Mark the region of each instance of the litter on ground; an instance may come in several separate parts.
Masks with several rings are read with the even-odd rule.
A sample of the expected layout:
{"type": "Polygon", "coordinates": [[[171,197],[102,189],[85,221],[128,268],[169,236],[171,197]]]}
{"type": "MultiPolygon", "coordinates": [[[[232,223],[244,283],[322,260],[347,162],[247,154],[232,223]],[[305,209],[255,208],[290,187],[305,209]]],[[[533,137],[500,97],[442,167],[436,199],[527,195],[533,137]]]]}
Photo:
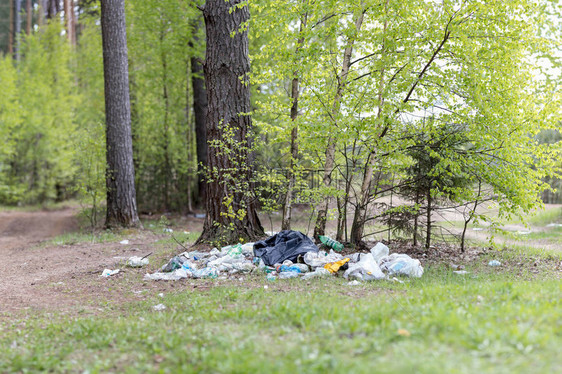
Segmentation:
{"type": "Polygon", "coordinates": [[[215,248],[209,252],[194,251],[181,253],[173,257],[157,272],[143,276],[147,280],[177,280],[191,278],[217,278],[224,279],[231,276],[250,273],[264,273],[268,281],[296,278],[305,280],[333,276],[342,276],[346,279],[350,279],[349,285],[356,285],[362,282],[385,279],[399,281],[395,276],[421,277],[424,271],[420,261],[405,254],[389,253],[389,248],[382,243],[378,243],[367,253],[354,253],[347,255],[338,254],[332,249],[328,252],[319,249],[309,237],[298,231],[285,230],[272,235],[265,240],[254,243],[239,244],[226,246],[220,249],[215,248]]]}
{"type": "Polygon", "coordinates": [[[118,274],[120,271],[120,269],[110,270],[112,269],[104,269],[101,275],[103,277],[107,277],[105,278],[118,274]]]}

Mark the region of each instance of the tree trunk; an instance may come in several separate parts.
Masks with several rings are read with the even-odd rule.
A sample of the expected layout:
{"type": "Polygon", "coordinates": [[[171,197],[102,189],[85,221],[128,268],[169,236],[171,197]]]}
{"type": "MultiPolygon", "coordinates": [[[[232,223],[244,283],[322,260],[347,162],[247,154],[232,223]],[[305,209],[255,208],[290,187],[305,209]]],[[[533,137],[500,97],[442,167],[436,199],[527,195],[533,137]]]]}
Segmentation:
{"type": "Polygon", "coordinates": [[[60,11],[60,4],[59,0],[45,0],[47,1],[46,12],[47,19],[53,19],[60,11]]]}
{"type": "MultiPolygon", "coordinates": [[[[204,169],[207,165],[208,151],[208,147],[206,133],[207,91],[206,93],[205,82],[203,74],[203,68],[199,60],[196,56],[191,56],[191,74],[193,93],[193,111],[195,119],[196,150],[197,156],[197,167],[198,197],[197,201],[200,206],[206,199],[206,185],[204,175],[204,169]]],[[[197,30],[195,30],[193,36],[193,41],[192,45],[197,45],[199,41],[197,34],[197,30]]],[[[197,22],[198,28],[202,27],[202,22],[197,22]]]]}
{"type": "Polygon", "coordinates": [[[13,53],[14,31],[14,0],[10,0],[9,15],[9,24],[8,45],[8,54],[12,55],[13,53]]]}
{"type": "Polygon", "coordinates": [[[15,36],[14,35],[15,41],[15,46],[14,50],[15,56],[16,61],[20,62],[20,51],[21,39],[20,35],[21,31],[21,0],[15,0],[14,14],[15,22],[14,32],[15,36]]]}
{"type": "Polygon", "coordinates": [[[104,71],[105,104],[106,114],[106,158],[107,162],[106,169],[107,208],[106,227],[135,227],[140,225],[137,213],[132,144],[130,103],[129,92],[128,69],[124,0],[101,0],[101,19],[104,71]]]}
{"type": "MultiPolygon", "coordinates": [[[[427,192],[427,210],[426,212],[427,216],[426,237],[425,248],[428,250],[431,244],[431,232],[432,224],[431,219],[432,201],[431,192],[431,188],[429,185],[427,192]]],[[[431,186],[431,181],[430,184],[431,186]]]]}
{"type": "Polygon", "coordinates": [[[29,35],[31,34],[32,20],[32,0],[27,0],[26,3],[26,35],[30,36],[29,35]]]}
{"type": "Polygon", "coordinates": [[[64,0],[65,23],[66,25],[67,38],[71,45],[75,45],[76,43],[75,33],[74,20],[74,0],[64,0]]]}
{"type": "MultiPolygon", "coordinates": [[[[337,86],[332,107],[331,118],[335,122],[341,106],[341,102],[344,88],[347,82],[347,75],[349,71],[355,38],[355,34],[348,39],[344,54],[341,71],[337,78],[337,86]]],[[[330,188],[335,161],[336,139],[329,135],[325,155],[323,183],[326,188],[330,188]]],[[[321,235],[325,235],[326,218],[330,199],[326,198],[319,208],[313,235],[316,239],[321,235]]],[[[357,35],[362,26],[364,15],[364,10],[361,10],[355,22],[355,29],[357,35]]]]}
{"type": "Polygon", "coordinates": [[[252,123],[249,114],[251,110],[248,76],[250,72],[248,30],[241,30],[241,26],[249,20],[249,10],[247,6],[238,7],[243,1],[208,0],[203,11],[206,28],[206,60],[204,65],[205,81],[207,90],[208,106],[206,121],[207,136],[210,146],[208,150],[208,162],[209,174],[206,200],[207,214],[202,233],[197,243],[232,243],[239,242],[241,238],[252,241],[264,235],[257,213],[257,208],[251,178],[252,166],[250,162],[250,134],[252,123]]]}
{"type": "MultiPolygon", "coordinates": [[[[283,206],[283,212],[281,230],[290,230],[291,226],[292,198],[293,191],[296,180],[295,169],[298,156],[298,125],[296,121],[298,114],[299,84],[298,72],[296,68],[293,72],[292,88],[291,92],[292,104],[290,115],[293,127],[291,133],[291,148],[290,146],[291,159],[288,179],[289,181],[283,206]]],[[[304,36],[302,36],[307,23],[308,14],[305,12],[301,19],[299,33],[300,35],[297,41],[295,52],[296,57],[304,42],[304,36]]]]}
{"type": "MultiPolygon", "coordinates": [[[[419,208],[418,210],[415,214],[414,218],[413,237],[413,245],[415,248],[418,244],[418,232],[419,222],[418,224],[419,218],[419,208]]],[[[415,200],[416,208],[418,207],[420,200],[419,190],[416,189],[416,195],[415,200]]]]}
{"type": "MultiPolygon", "coordinates": [[[[362,241],[367,210],[371,194],[371,184],[373,176],[373,171],[376,161],[375,152],[371,151],[368,155],[360,194],[354,216],[351,232],[351,243],[356,246],[359,246],[360,242],[362,241]]],[[[388,23],[386,19],[383,28],[383,35],[381,55],[383,62],[383,64],[380,70],[380,75],[378,91],[378,105],[377,120],[380,121],[384,103],[384,97],[383,95],[385,83],[384,78],[385,70],[384,61],[386,54],[386,31],[388,23]]],[[[388,4],[388,0],[387,0],[385,6],[385,13],[387,12],[388,4]]]]}

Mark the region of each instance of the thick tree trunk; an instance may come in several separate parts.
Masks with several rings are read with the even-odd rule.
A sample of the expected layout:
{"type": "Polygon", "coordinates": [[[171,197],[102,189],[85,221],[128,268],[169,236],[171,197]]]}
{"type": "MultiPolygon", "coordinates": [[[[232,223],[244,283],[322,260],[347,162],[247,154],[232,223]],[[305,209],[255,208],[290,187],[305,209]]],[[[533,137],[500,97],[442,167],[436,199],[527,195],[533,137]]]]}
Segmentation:
{"type": "Polygon", "coordinates": [[[206,202],[207,214],[203,231],[197,243],[230,243],[239,242],[240,238],[252,241],[263,235],[263,230],[256,211],[257,207],[251,180],[250,149],[249,133],[252,125],[249,114],[251,110],[248,74],[250,70],[248,32],[240,29],[249,19],[249,11],[247,5],[239,8],[238,5],[243,4],[243,0],[233,0],[229,2],[222,0],[208,0],[203,11],[206,28],[206,60],[204,66],[208,103],[206,123],[207,137],[210,144],[208,151],[208,166],[210,174],[208,182],[206,202]]]}
{"type": "MultiPolygon", "coordinates": [[[[299,86],[298,70],[296,68],[293,73],[292,88],[291,92],[292,104],[290,115],[293,127],[291,133],[291,145],[290,149],[291,157],[290,167],[288,175],[289,184],[288,185],[283,206],[283,212],[281,230],[291,230],[292,198],[293,191],[296,181],[296,177],[295,173],[296,163],[298,156],[298,125],[296,121],[298,114],[299,86]]],[[[301,19],[299,33],[301,36],[306,27],[308,15],[305,12],[301,19]]],[[[304,42],[304,37],[300,36],[297,41],[297,46],[295,50],[295,55],[297,55],[304,42]]]]}
{"type": "Polygon", "coordinates": [[[132,144],[128,68],[124,0],[101,0],[101,17],[103,52],[106,120],[107,165],[106,174],[107,204],[106,227],[120,227],[141,226],[137,213],[132,144]]]}
{"type": "MultiPolygon", "coordinates": [[[[348,75],[356,34],[348,38],[344,54],[341,71],[338,77],[336,91],[332,105],[332,111],[331,116],[333,121],[335,121],[340,110],[343,93],[344,88],[347,82],[347,73],[348,75]]],[[[332,178],[332,174],[335,164],[336,139],[330,136],[328,138],[325,156],[323,183],[326,188],[330,187],[332,178]]],[[[326,218],[330,199],[326,198],[324,202],[320,204],[317,217],[313,236],[317,239],[321,235],[325,235],[326,218]]],[[[355,21],[355,29],[357,35],[362,26],[364,15],[364,10],[362,10],[355,21]]]]}
{"type": "MultiPolygon", "coordinates": [[[[203,68],[198,58],[194,55],[191,59],[191,72],[193,95],[193,110],[195,121],[196,148],[197,160],[198,203],[200,206],[206,199],[206,185],[204,175],[204,169],[207,165],[208,147],[206,133],[207,94],[205,86],[205,82],[203,74],[203,68]]],[[[198,44],[199,40],[196,29],[193,36],[193,44],[198,44]]],[[[198,27],[202,27],[202,22],[197,22],[198,27]]]]}

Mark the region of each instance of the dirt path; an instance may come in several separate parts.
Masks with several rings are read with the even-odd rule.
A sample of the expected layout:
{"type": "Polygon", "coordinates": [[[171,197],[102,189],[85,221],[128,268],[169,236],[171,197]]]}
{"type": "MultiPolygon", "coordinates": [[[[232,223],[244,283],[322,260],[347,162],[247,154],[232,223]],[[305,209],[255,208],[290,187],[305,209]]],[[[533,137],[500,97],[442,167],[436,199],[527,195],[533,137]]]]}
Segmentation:
{"type": "MultiPolygon", "coordinates": [[[[100,305],[130,299],[135,295],[133,290],[127,291],[112,289],[111,280],[99,276],[104,268],[115,268],[129,256],[150,253],[152,244],[160,238],[150,232],[133,233],[129,245],[123,245],[118,242],[106,243],[79,243],[71,245],[57,245],[41,244],[41,242],[61,234],[78,231],[75,207],[60,210],[54,211],[20,212],[14,211],[0,212],[0,317],[9,315],[14,312],[41,310],[98,310],[100,305]]],[[[133,275],[139,278],[138,285],[142,285],[142,269],[130,269],[123,272],[136,271],[133,275]]]]}

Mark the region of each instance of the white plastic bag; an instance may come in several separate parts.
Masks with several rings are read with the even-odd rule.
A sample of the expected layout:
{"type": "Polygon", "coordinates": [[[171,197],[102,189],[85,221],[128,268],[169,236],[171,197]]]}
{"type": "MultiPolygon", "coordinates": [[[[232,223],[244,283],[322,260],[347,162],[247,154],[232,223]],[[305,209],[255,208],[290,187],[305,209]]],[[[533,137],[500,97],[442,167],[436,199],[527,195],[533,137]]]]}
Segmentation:
{"type": "Polygon", "coordinates": [[[193,276],[191,272],[183,268],[178,268],[180,269],[177,269],[172,272],[162,273],[164,272],[158,272],[151,274],[145,274],[144,279],[147,280],[177,280],[190,277],[193,276]]]}
{"type": "Polygon", "coordinates": [[[132,256],[126,261],[126,265],[130,267],[141,267],[149,264],[149,259],[145,257],[133,256],[132,256]]]}
{"type": "Polygon", "coordinates": [[[330,276],[331,274],[328,270],[323,268],[324,267],[319,267],[313,272],[305,273],[302,278],[302,279],[307,280],[313,278],[317,278],[321,277],[330,276]]]}
{"type": "Polygon", "coordinates": [[[349,267],[344,274],[344,278],[355,278],[359,280],[369,281],[371,280],[384,279],[385,277],[384,273],[381,270],[371,253],[367,253],[369,254],[362,255],[359,262],[349,265],[349,267]]]}
{"type": "Polygon", "coordinates": [[[375,261],[379,264],[380,264],[381,257],[382,258],[389,255],[389,248],[385,245],[379,241],[370,251],[373,256],[375,261]]]}
{"type": "Polygon", "coordinates": [[[391,275],[402,275],[419,278],[423,275],[423,268],[419,260],[413,259],[408,255],[404,254],[393,253],[391,255],[383,257],[380,261],[380,267],[383,271],[387,271],[391,275]]]}
{"type": "Polygon", "coordinates": [[[307,252],[304,256],[304,260],[306,264],[314,268],[318,267],[322,267],[326,264],[331,262],[335,262],[343,259],[342,255],[336,253],[332,250],[329,254],[324,251],[314,252],[307,252]]]}

